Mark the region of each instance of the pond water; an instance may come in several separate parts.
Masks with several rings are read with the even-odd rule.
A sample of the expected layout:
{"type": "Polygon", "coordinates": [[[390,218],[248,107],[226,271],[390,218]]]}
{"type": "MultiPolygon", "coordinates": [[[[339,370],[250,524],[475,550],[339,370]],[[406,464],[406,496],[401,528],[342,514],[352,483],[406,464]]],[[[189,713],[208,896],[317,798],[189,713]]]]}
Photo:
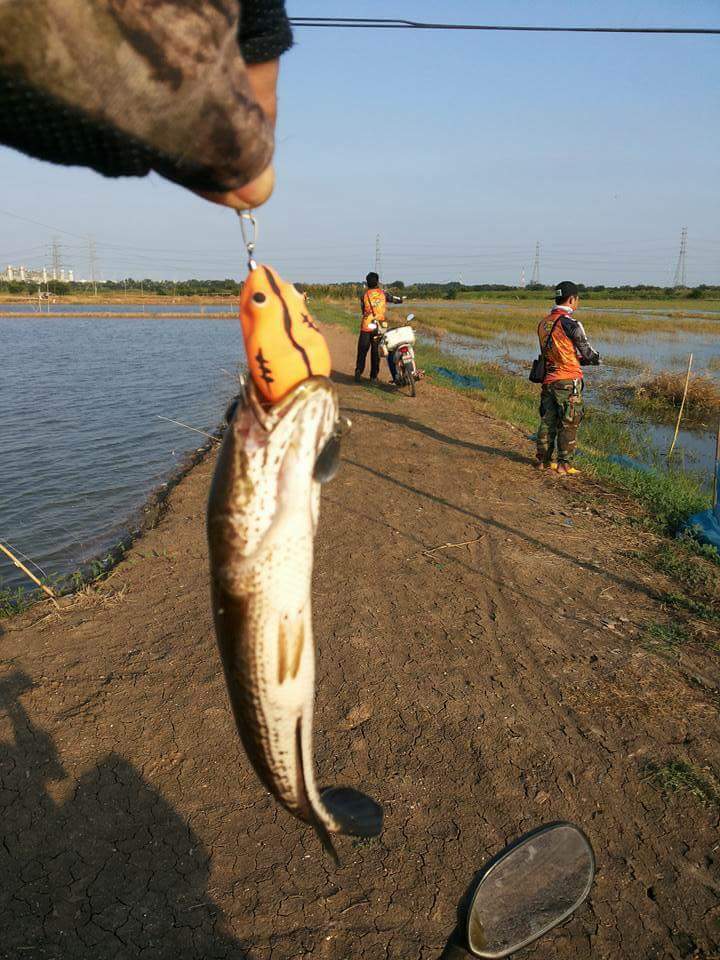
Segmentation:
{"type": "Polygon", "coordinates": [[[160,316],[169,313],[193,314],[199,317],[215,313],[236,312],[238,304],[237,298],[228,298],[227,302],[207,304],[189,304],[170,300],[166,302],[148,304],[141,301],[134,303],[117,303],[103,304],[73,303],[68,301],[56,302],[43,302],[40,306],[37,301],[8,303],[0,303],[0,315],[4,313],[36,313],[46,315],[65,313],[83,313],[97,318],[97,314],[116,313],[130,313],[134,314],[143,312],[151,316],[160,316]]]}
{"type": "MultiPolygon", "coordinates": [[[[236,390],[236,371],[244,352],[239,324],[226,320],[185,320],[50,318],[17,319],[0,317],[3,361],[0,395],[2,403],[0,493],[0,539],[39,564],[48,576],[67,574],[123,536],[133,526],[151,490],[169,478],[186,455],[203,444],[204,438],[183,428],[157,419],[158,414],[180,420],[202,430],[212,431],[221,421],[227,402],[236,390]]],[[[30,583],[4,556],[0,556],[0,587],[30,583]]]]}

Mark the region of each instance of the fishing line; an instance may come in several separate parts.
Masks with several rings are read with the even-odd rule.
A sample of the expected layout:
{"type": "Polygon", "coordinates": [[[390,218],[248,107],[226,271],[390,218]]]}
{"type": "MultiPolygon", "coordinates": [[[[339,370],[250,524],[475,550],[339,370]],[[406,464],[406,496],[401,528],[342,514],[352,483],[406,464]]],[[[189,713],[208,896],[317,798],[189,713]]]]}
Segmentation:
{"type": "Polygon", "coordinates": [[[393,29],[445,30],[460,31],[569,33],[630,34],[663,35],[720,35],[720,28],[630,27],[554,27],[548,26],[464,24],[421,22],[401,19],[377,18],[303,17],[295,17],[289,19],[292,26],[303,27],[393,29]]]}

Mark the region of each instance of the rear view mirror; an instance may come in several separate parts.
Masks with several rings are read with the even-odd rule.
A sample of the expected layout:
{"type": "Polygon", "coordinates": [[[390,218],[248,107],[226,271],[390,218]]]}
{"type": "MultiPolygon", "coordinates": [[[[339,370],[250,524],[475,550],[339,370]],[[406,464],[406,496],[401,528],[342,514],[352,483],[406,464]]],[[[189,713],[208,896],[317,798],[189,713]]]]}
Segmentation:
{"type": "Polygon", "coordinates": [[[411,323],[415,318],[415,317],[414,313],[411,313],[407,315],[406,320],[407,323],[411,323]]]}
{"type": "Polygon", "coordinates": [[[547,825],[522,838],[495,858],[485,869],[474,894],[468,918],[467,937],[473,956],[484,958],[504,958],[528,945],[568,918],[586,900],[595,875],[595,861],[592,847],[582,831],[570,823],[560,822],[547,825]]]}

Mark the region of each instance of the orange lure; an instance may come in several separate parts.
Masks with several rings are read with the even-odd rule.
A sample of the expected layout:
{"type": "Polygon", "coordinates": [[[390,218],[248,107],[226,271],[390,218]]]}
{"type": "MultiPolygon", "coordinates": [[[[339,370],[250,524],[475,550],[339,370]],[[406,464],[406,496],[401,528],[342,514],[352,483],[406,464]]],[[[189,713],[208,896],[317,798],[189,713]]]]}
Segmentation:
{"type": "Polygon", "coordinates": [[[250,376],[262,398],[271,404],[277,403],[301,382],[313,376],[330,376],[331,360],[327,343],[308,310],[303,295],[291,284],[284,282],[272,268],[259,265],[248,274],[240,298],[240,315],[250,376]]]}

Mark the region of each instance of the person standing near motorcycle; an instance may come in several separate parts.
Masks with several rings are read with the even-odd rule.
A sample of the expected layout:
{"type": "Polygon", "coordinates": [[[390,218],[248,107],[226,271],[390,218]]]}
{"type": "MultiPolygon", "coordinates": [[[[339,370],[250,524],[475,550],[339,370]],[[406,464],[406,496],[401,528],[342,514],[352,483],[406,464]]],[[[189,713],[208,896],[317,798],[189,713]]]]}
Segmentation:
{"type": "Polygon", "coordinates": [[[583,416],[583,365],[599,365],[600,355],[591,347],[582,324],[572,316],[579,302],[579,288],[571,281],[562,281],[555,289],[555,306],[538,326],[541,354],[545,362],[545,375],[543,379],[540,406],[541,423],[537,435],[537,469],[544,470],[552,465],[554,449],[557,444],[557,474],[564,477],[580,473],[572,464],[576,447],[577,432],[583,416]]]}
{"type": "MultiPolygon", "coordinates": [[[[386,292],[379,285],[379,275],[375,272],[369,272],[366,277],[366,289],[360,301],[362,315],[360,332],[358,342],[355,375],[355,382],[360,382],[364,371],[368,350],[371,354],[370,371],[370,382],[377,382],[380,367],[379,344],[380,337],[387,328],[386,311],[387,303],[403,303],[403,298],[386,292]]],[[[389,354],[388,364],[394,382],[397,378],[389,354]]]]}

